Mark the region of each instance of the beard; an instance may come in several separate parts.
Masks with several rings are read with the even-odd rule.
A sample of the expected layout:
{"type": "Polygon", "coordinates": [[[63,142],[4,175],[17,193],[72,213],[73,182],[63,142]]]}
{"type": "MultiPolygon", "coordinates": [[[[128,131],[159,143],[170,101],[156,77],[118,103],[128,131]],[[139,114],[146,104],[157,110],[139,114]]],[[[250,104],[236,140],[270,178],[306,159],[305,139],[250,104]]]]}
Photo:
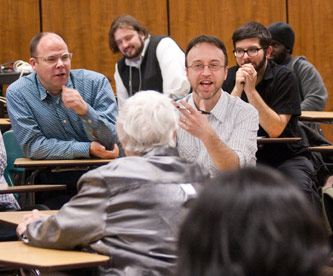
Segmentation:
{"type": "Polygon", "coordinates": [[[254,67],[256,71],[257,72],[258,72],[262,69],[265,64],[266,60],[266,56],[264,56],[261,62],[256,66],[254,66],[254,67]]]}
{"type": "MultiPolygon", "coordinates": [[[[124,56],[128,59],[137,59],[141,54],[143,50],[144,46],[144,42],[142,38],[140,37],[139,36],[140,42],[141,42],[139,47],[135,49],[135,52],[133,54],[129,55],[124,54],[124,56]]],[[[129,46],[132,47],[134,46],[129,46]]],[[[126,53],[126,48],[125,51],[126,53]]]]}

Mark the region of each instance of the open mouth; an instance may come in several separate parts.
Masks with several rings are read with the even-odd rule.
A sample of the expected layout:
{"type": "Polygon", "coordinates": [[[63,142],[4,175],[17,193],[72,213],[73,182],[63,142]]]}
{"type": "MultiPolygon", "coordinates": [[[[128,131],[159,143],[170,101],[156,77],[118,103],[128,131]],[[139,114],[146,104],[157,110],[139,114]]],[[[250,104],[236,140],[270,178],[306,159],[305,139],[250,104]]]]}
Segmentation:
{"type": "Polygon", "coordinates": [[[204,87],[208,87],[214,83],[212,81],[204,80],[205,81],[201,81],[200,84],[200,85],[204,87]]]}

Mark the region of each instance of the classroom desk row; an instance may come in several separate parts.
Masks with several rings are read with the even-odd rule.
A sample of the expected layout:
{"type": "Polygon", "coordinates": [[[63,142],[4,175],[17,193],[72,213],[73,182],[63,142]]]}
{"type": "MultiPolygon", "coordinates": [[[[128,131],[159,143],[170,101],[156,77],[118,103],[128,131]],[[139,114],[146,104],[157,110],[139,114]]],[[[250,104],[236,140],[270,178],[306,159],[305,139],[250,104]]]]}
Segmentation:
{"type": "MultiPolygon", "coordinates": [[[[30,246],[21,241],[13,241],[9,242],[0,242],[0,265],[4,265],[10,269],[37,269],[43,272],[82,268],[106,264],[109,260],[108,256],[78,251],[46,249],[30,246]]],[[[17,211],[15,212],[0,212],[0,224],[4,224],[15,227],[23,220],[24,215],[31,213],[31,211],[17,211]]],[[[41,212],[49,215],[53,215],[57,213],[57,210],[42,210],[41,212]]]]}
{"type": "MultiPolygon", "coordinates": [[[[332,124],[333,122],[333,111],[302,111],[302,113],[300,117],[299,116],[299,120],[309,122],[315,122],[332,124]]],[[[10,120],[7,118],[0,118],[0,126],[6,127],[10,127],[11,125],[10,120]]]]}

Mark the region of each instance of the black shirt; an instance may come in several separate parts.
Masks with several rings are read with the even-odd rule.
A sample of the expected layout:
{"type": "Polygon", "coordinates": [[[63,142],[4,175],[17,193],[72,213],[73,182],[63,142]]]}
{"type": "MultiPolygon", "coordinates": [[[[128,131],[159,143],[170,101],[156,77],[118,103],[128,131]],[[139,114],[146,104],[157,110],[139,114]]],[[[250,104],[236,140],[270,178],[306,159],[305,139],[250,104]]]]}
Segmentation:
{"type": "MultiPolygon", "coordinates": [[[[290,70],[283,66],[277,65],[275,62],[269,61],[262,81],[256,85],[256,89],[267,105],[278,114],[288,114],[292,115],[286,127],[280,136],[281,137],[300,137],[297,125],[298,121],[298,117],[301,113],[300,100],[298,89],[298,84],[295,75],[290,70]]],[[[279,144],[266,144],[257,150],[257,161],[260,163],[264,163],[275,166],[296,155],[302,154],[306,154],[306,148],[302,142],[298,143],[288,144],[283,143],[279,144]]],[[[236,71],[238,70],[239,66],[234,66],[229,69],[227,78],[223,85],[223,90],[231,93],[235,84],[236,71]]],[[[258,136],[268,137],[267,132],[259,125],[258,136]]],[[[244,101],[249,102],[244,91],[241,97],[244,101]]]]}

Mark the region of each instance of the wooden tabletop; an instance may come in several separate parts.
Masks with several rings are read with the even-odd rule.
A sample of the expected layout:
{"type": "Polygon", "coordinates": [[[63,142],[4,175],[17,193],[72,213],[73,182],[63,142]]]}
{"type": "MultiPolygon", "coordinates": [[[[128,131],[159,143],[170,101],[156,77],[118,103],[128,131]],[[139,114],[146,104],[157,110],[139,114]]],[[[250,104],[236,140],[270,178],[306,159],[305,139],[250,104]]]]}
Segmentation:
{"type": "Polygon", "coordinates": [[[34,268],[43,271],[52,271],[66,269],[72,269],[96,266],[106,264],[110,258],[107,256],[84,252],[76,251],[59,250],[39,248],[25,244],[21,241],[13,241],[11,242],[0,242],[0,264],[15,268],[34,268]]]}
{"type": "Polygon", "coordinates": [[[53,184],[46,185],[44,184],[39,184],[37,185],[27,185],[13,186],[9,186],[4,188],[0,188],[0,194],[19,193],[33,192],[52,191],[60,190],[64,190],[68,187],[64,184],[57,184],[59,185],[53,184]]]}
{"type": "Polygon", "coordinates": [[[333,112],[329,111],[302,111],[302,113],[300,117],[299,116],[299,120],[303,121],[312,122],[326,123],[330,124],[333,123],[333,112]]]}
{"type": "Polygon", "coordinates": [[[57,167],[62,168],[74,168],[81,167],[98,166],[106,164],[112,161],[114,159],[86,159],[64,160],[34,160],[27,158],[19,158],[14,161],[14,167],[19,168],[33,169],[40,168],[53,168],[57,167]]]}
{"type": "MultiPolygon", "coordinates": [[[[9,211],[7,212],[0,212],[0,223],[4,223],[8,225],[16,226],[21,222],[22,222],[24,215],[31,214],[32,211],[9,211]]],[[[58,210],[41,210],[39,211],[45,214],[52,215],[57,214],[58,210]]]]}
{"type": "Polygon", "coordinates": [[[302,140],[302,138],[300,137],[281,137],[275,138],[259,137],[261,138],[257,138],[257,143],[260,144],[278,143],[296,143],[302,140]]]}
{"type": "Polygon", "coordinates": [[[320,146],[308,147],[308,150],[312,152],[330,153],[333,153],[333,145],[329,145],[325,146],[320,146]]]}
{"type": "Polygon", "coordinates": [[[11,123],[9,118],[0,118],[0,125],[3,126],[11,126],[11,123]]]}

